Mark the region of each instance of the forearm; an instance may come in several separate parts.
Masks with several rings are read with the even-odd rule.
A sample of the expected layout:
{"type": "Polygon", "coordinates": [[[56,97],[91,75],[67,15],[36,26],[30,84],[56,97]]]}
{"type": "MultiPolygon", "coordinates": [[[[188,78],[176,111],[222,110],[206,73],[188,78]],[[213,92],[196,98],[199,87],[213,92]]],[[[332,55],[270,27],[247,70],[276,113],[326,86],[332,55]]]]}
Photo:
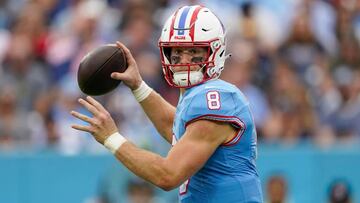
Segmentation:
{"type": "Polygon", "coordinates": [[[173,182],[175,181],[174,174],[173,176],[171,170],[166,164],[166,159],[162,157],[157,154],[139,148],[130,142],[126,142],[116,151],[115,155],[118,160],[131,171],[138,176],[167,191],[175,188],[178,184],[173,182]]]}
{"type": "Polygon", "coordinates": [[[173,106],[160,96],[157,92],[153,91],[152,91],[150,95],[144,100],[140,103],[143,109],[147,116],[152,122],[160,134],[170,143],[172,142],[172,128],[174,120],[176,110],[174,106],[173,106]]]}

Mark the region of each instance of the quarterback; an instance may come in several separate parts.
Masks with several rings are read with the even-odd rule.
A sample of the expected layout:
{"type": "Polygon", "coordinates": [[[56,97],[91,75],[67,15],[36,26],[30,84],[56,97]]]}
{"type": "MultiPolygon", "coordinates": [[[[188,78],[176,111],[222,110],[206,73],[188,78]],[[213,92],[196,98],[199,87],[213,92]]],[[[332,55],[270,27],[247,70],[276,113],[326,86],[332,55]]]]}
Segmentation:
{"type": "Polygon", "coordinates": [[[257,154],[257,141],[255,127],[248,101],[238,88],[222,80],[218,79],[224,67],[225,60],[230,56],[225,53],[226,45],[224,28],[220,20],[208,8],[198,5],[181,7],[169,17],[164,26],[158,43],[160,50],[162,67],[165,79],[170,86],[180,89],[180,97],[177,107],[172,106],[146,84],[142,79],[139,73],[136,62],[127,47],[118,41],[115,45],[125,50],[129,68],[123,73],[112,73],[110,77],[123,81],[132,91],[135,97],[160,134],[173,145],[166,157],[138,148],[121,135],[110,114],[101,104],[91,97],[78,101],[91,112],[93,116],[89,117],[74,111],[70,114],[90,124],[88,126],[78,125],[71,126],[75,129],[91,133],[96,140],[110,150],[123,165],[140,177],[167,191],[179,187],[179,200],[183,203],[198,203],[217,202],[232,203],[257,203],[263,201],[260,182],[257,171],[255,162],[257,154]]]}

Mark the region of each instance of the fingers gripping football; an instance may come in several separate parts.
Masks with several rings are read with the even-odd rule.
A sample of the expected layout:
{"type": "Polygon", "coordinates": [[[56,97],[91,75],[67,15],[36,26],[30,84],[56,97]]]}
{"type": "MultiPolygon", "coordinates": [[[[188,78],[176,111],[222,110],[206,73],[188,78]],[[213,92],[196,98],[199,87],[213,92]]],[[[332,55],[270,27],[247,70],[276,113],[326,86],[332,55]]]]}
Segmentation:
{"type": "Polygon", "coordinates": [[[136,62],[129,49],[124,45],[121,42],[117,41],[116,43],[116,47],[117,46],[123,50],[124,50],[128,65],[128,67],[126,71],[122,73],[118,72],[114,72],[110,75],[113,79],[122,80],[126,86],[127,85],[131,90],[134,90],[138,88],[141,85],[142,79],[137,66],[136,62]]]}
{"type": "Polygon", "coordinates": [[[75,111],[71,111],[71,115],[89,124],[88,126],[82,125],[71,125],[74,129],[91,133],[94,137],[99,143],[103,144],[106,138],[112,134],[118,131],[118,130],[114,121],[109,113],[101,104],[91,97],[87,96],[85,101],[84,99],[79,99],[79,103],[85,107],[89,111],[90,111],[93,116],[92,118],[75,111]]]}

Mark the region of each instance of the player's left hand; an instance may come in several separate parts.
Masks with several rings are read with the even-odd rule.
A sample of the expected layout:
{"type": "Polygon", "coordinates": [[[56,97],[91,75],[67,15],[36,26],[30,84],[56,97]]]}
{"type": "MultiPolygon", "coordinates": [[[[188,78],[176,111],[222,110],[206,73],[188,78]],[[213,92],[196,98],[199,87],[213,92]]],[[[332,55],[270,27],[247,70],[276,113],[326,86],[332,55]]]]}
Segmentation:
{"type": "Polygon", "coordinates": [[[103,145],[107,137],[114,133],[118,131],[117,127],[113,119],[108,111],[97,101],[93,98],[87,95],[86,100],[80,98],[78,101],[82,105],[93,114],[92,118],[75,111],[70,111],[71,115],[77,118],[90,124],[90,125],[86,126],[73,124],[71,127],[77,130],[83,131],[91,133],[96,140],[103,145]]]}

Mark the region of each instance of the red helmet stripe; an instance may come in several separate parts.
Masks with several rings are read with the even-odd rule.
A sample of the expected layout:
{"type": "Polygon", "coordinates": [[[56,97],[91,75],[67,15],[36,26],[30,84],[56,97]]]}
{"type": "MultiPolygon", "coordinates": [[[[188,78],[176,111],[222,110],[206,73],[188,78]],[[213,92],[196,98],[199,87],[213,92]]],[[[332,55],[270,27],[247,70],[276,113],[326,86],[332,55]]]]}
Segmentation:
{"type": "Polygon", "coordinates": [[[191,18],[190,25],[191,27],[189,35],[190,35],[192,41],[194,41],[194,31],[195,25],[194,23],[197,18],[197,16],[199,12],[203,7],[204,6],[198,6],[193,13],[191,18]]]}
{"type": "Polygon", "coordinates": [[[173,15],[171,24],[170,28],[169,41],[170,41],[174,33],[174,26],[176,18],[178,12],[181,8],[177,10],[174,15],[173,15]]]}

